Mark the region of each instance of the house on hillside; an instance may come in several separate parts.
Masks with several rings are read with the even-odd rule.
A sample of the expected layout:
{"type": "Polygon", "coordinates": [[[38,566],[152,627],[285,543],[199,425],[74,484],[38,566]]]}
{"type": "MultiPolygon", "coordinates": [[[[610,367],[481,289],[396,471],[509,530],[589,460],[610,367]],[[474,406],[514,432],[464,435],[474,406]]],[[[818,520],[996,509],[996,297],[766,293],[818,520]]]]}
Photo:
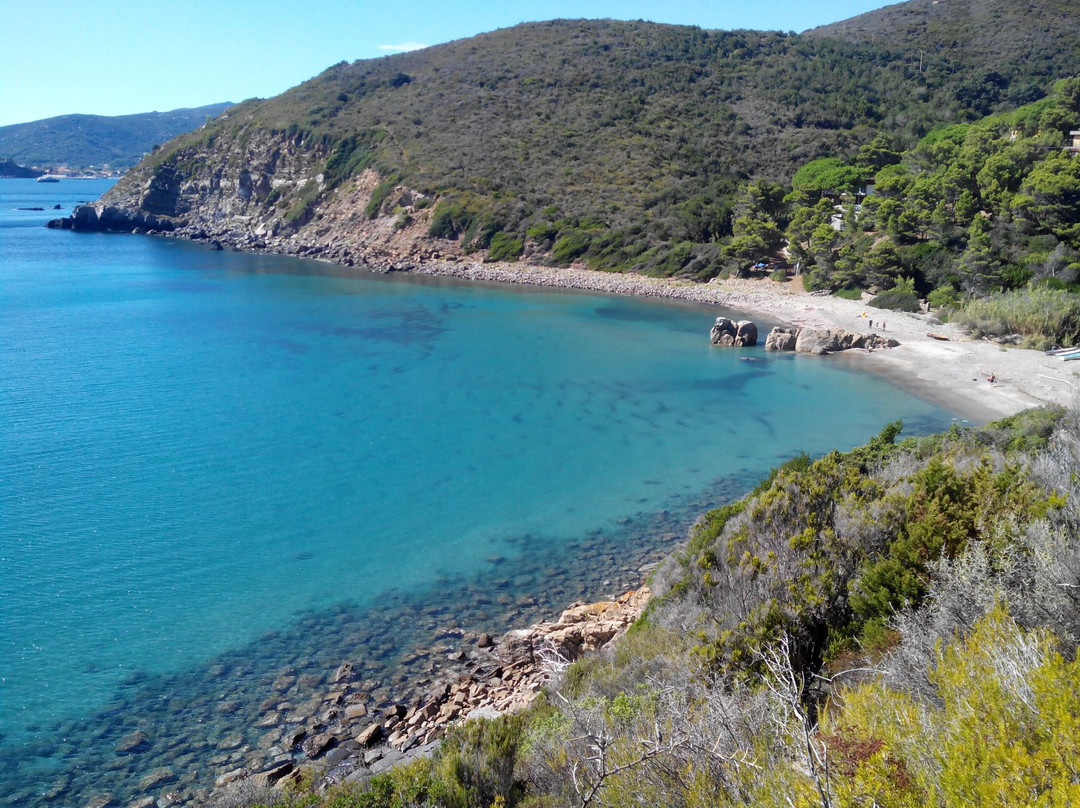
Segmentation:
{"type": "Polygon", "coordinates": [[[1080,154],[1080,131],[1070,131],[1071,144],[1068,148],[1069,151],[1074,154],[1080,154]]]}

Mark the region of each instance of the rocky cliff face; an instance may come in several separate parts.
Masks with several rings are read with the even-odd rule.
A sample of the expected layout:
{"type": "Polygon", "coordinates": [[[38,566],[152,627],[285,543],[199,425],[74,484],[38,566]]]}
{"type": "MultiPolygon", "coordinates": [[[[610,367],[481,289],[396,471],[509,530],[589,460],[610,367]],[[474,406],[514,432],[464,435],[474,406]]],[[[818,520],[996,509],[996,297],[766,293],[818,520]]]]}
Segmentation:
{"type": "Polygon", "coordinates": [[[51,227],[87,231],[162,232],[239,249],[251,249],[328,259],[348,266],[361,265],[383,270],[411,268],[416,261],[453,257],[460,251],[454,242],[427,238],[432,201],[402,185],[390,189],[381,208],[392,213],[372,216],[365,212],[382,178],[370,168],[330,189],[323,174],[326,150],[297,136],[249,126],[237,137],[207,138],[199,144],[183,146],[163,159],[150,158],[125,175],[101,200],[78,208],[70,218],[49,223],[51,227]]]}

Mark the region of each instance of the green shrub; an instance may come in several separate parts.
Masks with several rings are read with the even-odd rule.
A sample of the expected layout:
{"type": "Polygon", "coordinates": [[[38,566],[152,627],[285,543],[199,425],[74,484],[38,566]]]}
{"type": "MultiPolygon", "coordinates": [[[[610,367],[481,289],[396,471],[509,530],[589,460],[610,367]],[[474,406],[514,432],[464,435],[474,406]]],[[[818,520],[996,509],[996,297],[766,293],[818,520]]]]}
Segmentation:
{"type": "Polygon", "coordinates": [[[835,296],[847,300],[861,300],[862,296],[862,289],[848,287],[839,289],[834,292],[835,296]]]}
{"type": "Polygon", "coordinates": [[[828,288],[826,279],[819,271],[815,270],[806,271],[802,276],[802,280],[804,291],[811,292],[828,288]]]}
{"type": "Polygon", "coordinates": [[[309,180],[300,190],[298,201],[293,204],[286,213],[284,218],[287,223],[298,225],[302,225],[310,219],[319,198],[319,188],[315,180],[309,180]]]}
{"type": "Polygon", "coordinates": [[[1027,346],[1042,347],[1051,344],[1070,346],[1080,343],[1080,295],[1068,291],[1048,288],[1031,288],[1002,293],[984,298],[968,301],[953,319],[974,336],[995,338],[1013,334],[1023,335],[1027,346]]]}
{"type": "Polygon", "coordinates": [[[326,161],[324,171],[325,181],[330,188],[335,187],[346,179],[359,173],[369,166],[372,160],[373,150],[384,136],[381,132],[363,132],[358,134],[344,138],[326,161]]]}
{"type": "Polygon", "coordinates": [[[464,232],[471,222],[471,216],[460,202],[453,200],[441,200],[436,204],[429,228],[429,236],[455,239],[464,232]]]}
{"type": "Polygon", "coordinates": [[[559,238],[553,246],[549,260],[552,265],[559,266],[567,266],[588,251],[592,241],[592,234],[583,230],[574,229],[559,238]]]}
{"type": "Polygon", "coordinates": [[[522,239],[513,234],[498,232],[491,239],[490,248],[485,260],[489,262],[504,261],[515,261],[522,253],[524,246],[522,239]]]}
{"type": "Polygon", "coordinates": [[[379,215],[385,202],[399,182],[399,177],[395,172],[386,178],[375,187],[372,192],[371,198],[365,208],[365,213],[368,218],[372,219],[379,215]]]}
{"type": "Polygon", "coordinates": [[[556,237],[557,231],[553,223],[548,222],[544,222],[529,226],[526,231],[527,237],[538,242],[543,242],[556,237]]]}
{"type": "Polygon", "coordinates": [[[782,268],[777,268],[769,276],[772,281],[779,283],[787,282],[788,278],[786,269],[782,268]]]}
{"type": "Polygon", "coordinates": [[[930,307],[936,309],[956,306],[960,299],[956,289],[951,285],[947,284],[929,292],[927,296],[927,302],[930,307]]]}
{"type": "Polygon", "coordinates": [[[526,723],[525,715],[517,714],[490,720],[470,721],[451,730],[443,740],[435,757],[434,766],[438,781],[438,802],[448,808],[488,808],[502,800],[506,806],[515,806],[524,793],[524,784],[517,773],[517,762],[526,723]]]}
{"type": "Polygon", "coordinates": [[[895,287],[879,294],[869,301],[869,305],[875,308],[882,309],[918,313],[921,309],[920,304],[911,281],[901,280],[895,287]]]}

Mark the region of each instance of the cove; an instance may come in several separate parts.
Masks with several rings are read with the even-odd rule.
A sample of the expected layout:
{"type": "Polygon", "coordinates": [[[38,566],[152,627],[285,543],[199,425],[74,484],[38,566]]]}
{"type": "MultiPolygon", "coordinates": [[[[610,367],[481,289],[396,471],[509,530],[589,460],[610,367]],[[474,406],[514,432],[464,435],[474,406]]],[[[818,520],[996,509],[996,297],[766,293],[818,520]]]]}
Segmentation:
{"type": "Polygon", "coordinates": [[[47,231],[41,215],[13,209],[53,200],[68,207],[101,191],[69,180],[47,189],[0,180],[0,367],[0,410],[5,426],[0,445],[0,795],[36,805],[51,783],[67,782],[65,801],[98,790],[132,797],[151,760],[206,770],[226,739],[249,731],[251,704],[284,667],[318,679],[352,654],[372,659],[390,691],[399,657],[421,634],[449,621],[468,629],[526,622],[578,598],[597,598],[640,581],[640,568],[677,541],[700,510],[743,494],[774,465],[803,450],[812,455],[862,444],[887,422],[902,418],[909,434],[948,427],[952,415],[872,376],[821,358],[709,347],[715,307],[404,276],[354,276],[311,261],[212,250],[172,239],[47,231]],[[152,757],[109,768],[116,742],[142,722],[153,728],[152,757]],[[231,712],[219,710],[222,692],[235,693],[231,712]]]}

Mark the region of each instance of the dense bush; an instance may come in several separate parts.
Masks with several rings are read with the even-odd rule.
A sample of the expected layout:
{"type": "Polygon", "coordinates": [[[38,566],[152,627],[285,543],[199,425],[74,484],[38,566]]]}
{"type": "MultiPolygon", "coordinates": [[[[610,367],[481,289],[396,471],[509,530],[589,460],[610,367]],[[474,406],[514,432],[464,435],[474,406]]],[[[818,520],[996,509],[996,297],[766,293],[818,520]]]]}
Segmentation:
{"type": "MultiPolygon", "coordinates": [[[[528,24],[385,59],[340,63],[272,100],[248,100],[203,129],[164,145],[145,165],[158,167],[191,147],[223,142],[238,160],[260,130],[288,138],[284,147],[321,158],[325,192],[370,168],[441,204],[461,205],[465,220],[444,208],[432,223],[431,235],[457,239],[484,213],[493,217],[466,246],[486,250],[495,232],[525,235],[558,250],[552,262],[582,261],[594,268],[705,278],[731,263],[748,264],[773,255],[790,225],[795,261],[814,267],[824,289],[852,285],[888,287],[895,277],[915,277],[903,249],[932,239],[966,258],[955,288],[1006,286],[1078,263],[1074,255],[1055,255],[1055,245],[1040,245],[1035,267],[1015,250],[1032,225],[1076,252],[1072,162],[1043,160],[1076,121],[1074,92],[1065,83],[1041,106],[1010,113],[1018,105],[1042,98],[1060,75],[1080,72],[1080,49],[1075,28],[1053,0],[1043,0],[1044,13],[1019,16],[1014,4],[993,0],[993,12],[942,23],[950,33],[912,32],[902,37],[722,31],[634,22],[566,20],[528,24]],[[859,213],[850,199],[833,199],[807,220],[797,211],[819,206],[822,193],[851,192],[878,171],[880,204],[871,197],[859,213]],[[975,213],[991,213],[995,233],[1009,233],[1004,246],[961,243],[975,213]],[[889,249],[853,242],[868,229],[895,237],[889,249]],[[839,236],[815,216],[832,216],[835,202],[847,231],[839,236]],[[999,117],[952,131],[942,129],[990,112],[999,117]],[[789,181],[796,188],[787,206],[773,191],[789,181]],[[1039,35],[1022,35],[1037,17],[1039,35]],[[721,251],[717,259],[702,256],[703,247],[721,251]],[[964,48],[941,47],[956,38],[964,48]]],[[[297,204],[293,221],[308,219],[314,209],[297,204]]]]}
{"type": "Polygon", "coordinates": [[[498,261],[514,261],[520,256],[524,248],[524,242],[518,237],[504,232],[500,232],[491,237],[490,248],[485,260],[493,262],[498,261]]]}
{"type": "Polygon", "coordinates": [[[869,301],[869,305],[875,308],[889,310],[911,312],[919,312],[921,309],[919,300],[913,290],[898,287],[881,293],[875,296],[869,301]]]}
{"type": "Polygon", "coordinates": [[[976,336],[998,338],[1014,334],[1023,335],[1025,344],[1031,347],[1071,346],[1080,344],[1080,295],[1064,290],[1037,287],[966,301],[952,319],[976,336]]]}

